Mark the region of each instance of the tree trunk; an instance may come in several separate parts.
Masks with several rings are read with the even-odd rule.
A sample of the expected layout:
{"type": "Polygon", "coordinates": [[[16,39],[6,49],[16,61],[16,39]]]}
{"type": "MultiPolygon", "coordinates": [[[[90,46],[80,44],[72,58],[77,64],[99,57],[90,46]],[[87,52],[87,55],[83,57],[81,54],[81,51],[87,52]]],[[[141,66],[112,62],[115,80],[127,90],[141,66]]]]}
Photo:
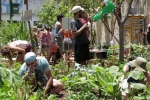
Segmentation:
{"type": "Polygon", "coordinates": [[[120,45],[119,54],[119,60],[120,62],[124,62],[124,30],[123,25],[124,27],[123,23],[120,23],[119,28],[119,42],[120,40],[119,47],[120,45]]]}
{"type": "Polygon", "coordinates": [[[1,10],[2,6],[2,2],[1,4],[2,1],[0,0],[0,24],[1,26],[1,22],[2,18],[1,19],[2,13],[2,8],[1,10]]]}

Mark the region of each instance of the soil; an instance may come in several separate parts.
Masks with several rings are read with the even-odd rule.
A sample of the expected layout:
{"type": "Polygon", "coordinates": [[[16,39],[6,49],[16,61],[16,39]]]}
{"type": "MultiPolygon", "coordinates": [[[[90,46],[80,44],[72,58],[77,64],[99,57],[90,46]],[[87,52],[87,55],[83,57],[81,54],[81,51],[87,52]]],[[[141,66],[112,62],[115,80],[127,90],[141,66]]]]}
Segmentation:
{"type": "Polygon", "coordinates": [[[67,92],[63,90],[63,92],[62,90],[59,94],[61,95],[58,96],[58,100],[64,100],[67,96],[67,92]]]}

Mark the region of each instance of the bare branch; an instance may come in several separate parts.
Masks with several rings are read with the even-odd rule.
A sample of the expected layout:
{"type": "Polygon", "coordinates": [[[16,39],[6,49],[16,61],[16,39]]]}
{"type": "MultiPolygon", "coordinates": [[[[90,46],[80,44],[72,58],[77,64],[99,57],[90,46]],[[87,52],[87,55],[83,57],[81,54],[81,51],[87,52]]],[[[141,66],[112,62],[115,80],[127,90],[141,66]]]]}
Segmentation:
{"type": "Polygon", "coordinates": [[[118,26],[119,24],[120,26],[121,20],[117,13],[114,11],[114,14],[118,22],[118,26]]]}
{"type": "Polygon", "coordinates": [[[100,20],[102,21],[109,32],[112,33],[108,25],[105,20],[106,19],[102,20],[104,19],[100,20]]]}
{"type": "Polygon", "coordinates": [[[109,32],[115,39],[119,44],[119,41],[115,35],[114,37],[114,34],[110,29],[107,21],[105,21],[106,19],[104,17],[104,21],[102,18],[101,21],[102,21],[109,32]]]}
{"type": "Polygon", "coordinates": [[[124,20],[122,20],[122,23],[126,23],[124,22],[126,21],[130,11],[133,0],[131,0],[128,6],[127,12],[124,17],[124,20]]]}

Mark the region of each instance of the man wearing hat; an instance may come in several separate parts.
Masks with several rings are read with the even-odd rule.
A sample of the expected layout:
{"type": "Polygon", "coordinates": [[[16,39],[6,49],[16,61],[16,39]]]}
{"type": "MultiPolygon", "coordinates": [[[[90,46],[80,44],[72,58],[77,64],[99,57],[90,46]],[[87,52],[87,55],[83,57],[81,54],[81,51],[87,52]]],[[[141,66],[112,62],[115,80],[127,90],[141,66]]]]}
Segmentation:
{"type": "Polygon", "coordinates": [[[86,61],[90,59],[89,46],[89,41],[86,33],[86,29],[88,29],[88,25],[89,24],[85,23],[84,26],[80,20],[80,16],[81,18],[83,8],[80,6],[74,6],[72,9],[73,15],[74,13],[74,18],[72,19],[70,23],[71,29],[73,33],[75,39],[74,52],[74,57],[76,62],[83,65],[86,65],[86,61]]]}
{"type": "Polygon", "coordinates": [[[36,57],[35,53],[31,52],[30,52],[26,54],[24,58],[25,62],[24,63],[19,70],[19,74],[20,76],[24,76],[25,82],[28,83],[28,84],[33,86],[34,90],[37,90],[37,88],[43,88],[45,85],[45,89],[44,93],[45,95],[49,93],[59,93],[63,88],[63,86],[61,82],[55,79],[53,79],[49,65],[48,61],[44,58],[40,57],[36,57]]]}
{"type": "MultiPolygon", "coordinates": [[[[137,58],[133,60],[128,62],[128,63],[124,65],[123,70],[126,74],[127,73],[134,70],[135,71],[139,71],[143,72],[143,73],[145,77],[144,78],[140,80],[141,79],[137,79],[137,80],[131,77],[127,77],[129,78],[124,80],[124,79],[125,78],[123,74],[123,78],[122,76],[121,80],[124,84],[127,83],[127,84],[130,83],[141,83],[146,85],[146,84],[150,83],[150,75],[146,67],[147,62],[146,59],[145,59],[141,57],[137,57],[137,58]]],[[[122,96],[125,97],[127,96],[128,91],[120,91],[122,92],[122,96]]],[[[130,87],[134,89],[135,88],[131,85],[130,87]]],[[[125,90],[126,90],[125,86],[124,88],[123,86],[124,89],[125,90]]],[[[121,86],[122,88],[122,85],[120,85],[121,86]]]]}
{"type": "Polygon", "coordinates": [[[123,68],[123,70],[126,74],[127,73],[133,70],[138,71],[142,71],[144,73],[146,80],[145,82],[145,79],[141,80],[136,80],[131,77],[128,78],[128,83],[131,82],[141,83],[146,84],[149,80],[149,73],[146,67],[147,62],[146,59],[145,59],[141,57],[137,57],[137,58],[131,61],[130,61],[126,64],[125,65],[123,68]]]}

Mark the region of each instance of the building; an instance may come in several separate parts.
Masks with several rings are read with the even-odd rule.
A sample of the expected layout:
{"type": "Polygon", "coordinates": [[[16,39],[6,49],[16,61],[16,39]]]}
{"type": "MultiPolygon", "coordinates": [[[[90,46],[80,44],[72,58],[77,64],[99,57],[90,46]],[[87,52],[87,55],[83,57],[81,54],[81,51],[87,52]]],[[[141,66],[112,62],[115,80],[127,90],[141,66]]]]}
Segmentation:
{"type": "MultiPolygon", "coordinates": [[[[150,22],[150,10],[149,10],[150,8],[149,3],[150,5],[150,0],[133,0],[132,7],[136,8],[136,10],[135,14],[129,14],[129,16],[134,16],[132,17],[140,16],[142,17],[143,15],[144,19],[144,25],[142,26],[144,31],[147,32],[147,27],[150,22]]],[[[114,41],[114,45],[119,45],[114,38],[113,36],[112,38],[112,36],[108,30],[105,26],[103,22],[100,19],[98,22],[94,23],[94,25],[96,33],[96,39],[95,37],[96,44],[99,44],[108,43],[106,44],[110,45],[110,41],[114,40],[112,41],[114,41]]],[[[118,40],[119,38],[119,31],[118,31],[119,29],[118,24],[115,18],[113,14],[112,14],[113,16],[110,17],[109,20],[108,19],[110,29],[113,29],[114,27],[114,35],[118,40]]],[[[123,2],[121,10],[122,14],[122,17],[124,17],[127,10],[127,6],[128,8],[127,2],[123,2]]],[[[129,33],[131,34],[136,34],[133,32],[133,31],[129,33]]]]}
{"type": "MultiPolygon", "coordinates": [[[[28,9],[31,10],[32,10],[32,20],[30,22],[31,26],[34,26],[37,21],[39,21],[38,17],[36,15],[36,10],[40,10],[40,8],[42,5],[44,1],[45,0],[28,0],[28,9]]],[[[10,19],[10,13],[9,15],[10,11],[10,7],[9,0],[2,0],[2,20],[4,20],[9,21],[10,19]]],[[[21,13],[24,11],[26,11],[26,5],[24,5],[24,0],[12,0],[13,3],[19,3],[20,4],[19,7],[19,14],[14,14],[13,18],[11,18],[15,21],[13,22],[16,22],[21,20],[21,13]]],[[[42,28],[43,26],[44,25],[40,25],[39,28],[42,28]]]]}

